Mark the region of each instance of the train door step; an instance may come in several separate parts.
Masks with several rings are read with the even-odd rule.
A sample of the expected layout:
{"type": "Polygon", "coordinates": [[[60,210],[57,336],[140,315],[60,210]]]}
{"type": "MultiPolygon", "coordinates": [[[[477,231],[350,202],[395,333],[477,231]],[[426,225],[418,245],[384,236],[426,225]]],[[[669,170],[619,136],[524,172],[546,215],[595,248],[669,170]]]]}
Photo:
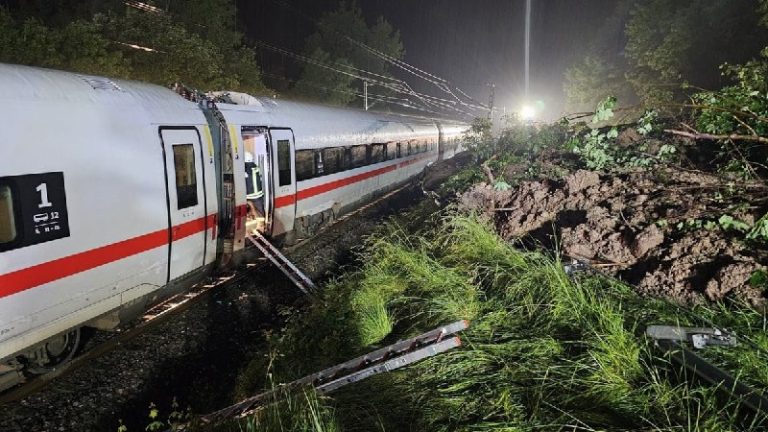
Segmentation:
{"type": "Polygon", "coordinates": [[[331,392],[349,384],[361,381],[375,375],[392,371],[461,346],[461,338],[452,335],[469,328],[469,321],[462,320],[438,328],[418,336],[401,341],[289,383],[261,394],[249,398],[223,409],[199,418],[205,424],[216,424],[229,419],[244,417],[267,405],[277,402],[289,392],[312,386],[319,393],[323,394],[331,392]]]}
{"type": "Polygon", "coordinates": [[[290,279],[300,290],[306,294],[310,294],[318,289],[309,277],[308,277],[289,260],[259,232],[252,232],[251,234],[246,233],[246,238],[268,259],[290,279]]]}

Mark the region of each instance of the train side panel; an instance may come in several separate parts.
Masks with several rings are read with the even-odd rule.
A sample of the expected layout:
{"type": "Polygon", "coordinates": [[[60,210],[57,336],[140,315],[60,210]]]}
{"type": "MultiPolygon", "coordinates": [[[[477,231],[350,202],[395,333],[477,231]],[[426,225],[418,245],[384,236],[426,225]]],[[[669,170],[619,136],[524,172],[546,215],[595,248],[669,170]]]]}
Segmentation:
{"type": "MultiPolygon", "coordinates": [[[[438,159],[438,127],[433,121],[282,101],[239,95],[239,99],[246,101],[242,105],[218,104],[231,129],[238,130],[241,126],[290,129],[295,139],[295,150],[291,164],[293,177],[299,177],[294,190],[272,190],[275,207],[274,231],[270,234],[279,236],[294,227],[294,232],[289,232],[289,238],[310,236],[318,228],[352,209],[421,173],[425,167],[438,159]],[[330,169],[331,161],[323,161],[329,151],[347,152],[343,157],[351,159],[341,171],[330,169]],[[371,158],[371,146],[388,146],[390,155],[400,147],[399,157],[371,158]],[[357,166],[361,156],[367,161],[357,166]]],[[[244,188],[245,174],[235,174],[239,184],[238,200],[244,200],[244,188]]],[[[273,152],[278,153],[273,139],[270,143],[273,152]]]]}
{"type": "Polygon", "coordinates": [[[143,109],[142,104],[155,105],[173,94],[159,87],[140,85],[137,91],[129,84],[76,75],[30,68],[0,65],[0,116],[5,124],[0,130],[0,184],[7,184],[12,196],[11,213],[16,232],[12,240],[4,238],[0,250],[0,359],[151,293],[167,283],[169,230],[163,154],[156,121],[167,118],[169,123],[204,123],[192,104],[155,107],[152,111],[143,109]]]}

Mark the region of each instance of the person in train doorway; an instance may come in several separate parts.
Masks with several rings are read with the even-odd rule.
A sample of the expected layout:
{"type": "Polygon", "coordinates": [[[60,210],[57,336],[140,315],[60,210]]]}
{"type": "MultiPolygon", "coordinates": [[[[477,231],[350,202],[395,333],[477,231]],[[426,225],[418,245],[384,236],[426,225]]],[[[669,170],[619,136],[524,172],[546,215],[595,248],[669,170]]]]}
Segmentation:
{"type": "Polygon", "coordinates": [[[259,165],[254,162],[253,155],[246,150],[245,157],[246,196],[249,217],[253,219],[264,218],[264,204],[263,199],[264,195],[263,186],[259,165]]]}

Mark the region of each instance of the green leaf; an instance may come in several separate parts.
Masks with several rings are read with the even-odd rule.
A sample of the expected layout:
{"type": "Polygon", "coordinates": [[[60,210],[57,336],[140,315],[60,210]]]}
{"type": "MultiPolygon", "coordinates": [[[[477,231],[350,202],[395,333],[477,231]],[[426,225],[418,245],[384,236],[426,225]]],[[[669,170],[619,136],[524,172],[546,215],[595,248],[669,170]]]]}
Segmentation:
{"type": "Polygon", "coordinates": [[[498,180],[493,186],[494,190],[501,191],[505,191],[511,189],[511,185],[506,182],[502,180],[498,180]]]}
{"type": "Polygon", "coordinates": [[[758,270],[753,272],[749,280],[749,282],[753,287],[768,288],[768,273],[764,270],[758,270]]]}

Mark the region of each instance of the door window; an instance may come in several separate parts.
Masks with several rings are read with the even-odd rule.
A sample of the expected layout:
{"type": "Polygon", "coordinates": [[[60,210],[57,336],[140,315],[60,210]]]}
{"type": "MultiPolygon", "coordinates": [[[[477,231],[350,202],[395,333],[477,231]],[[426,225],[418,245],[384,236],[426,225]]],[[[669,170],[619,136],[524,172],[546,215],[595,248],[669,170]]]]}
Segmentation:
{"type": "Polygon", "coordinates": [[[179,210],[198,205],[197,182],[195,165],[194,148],[192,144],[182,144],[180,145],[173,145],[174,161],[176,175],[177,207],[179,210]]]}
{"type": "Polygon", "coordinates": [[[279,186],[284,186],[292,184],[292,173],[290,159],[290,140],[277,140],[277,147],[279,186]]]}
{"type": "Polygon", "coordinates": [[[9,186],[0,186],[0,244],[10,243],[16,239],[17,235],[12,192],[9,186]]]}

